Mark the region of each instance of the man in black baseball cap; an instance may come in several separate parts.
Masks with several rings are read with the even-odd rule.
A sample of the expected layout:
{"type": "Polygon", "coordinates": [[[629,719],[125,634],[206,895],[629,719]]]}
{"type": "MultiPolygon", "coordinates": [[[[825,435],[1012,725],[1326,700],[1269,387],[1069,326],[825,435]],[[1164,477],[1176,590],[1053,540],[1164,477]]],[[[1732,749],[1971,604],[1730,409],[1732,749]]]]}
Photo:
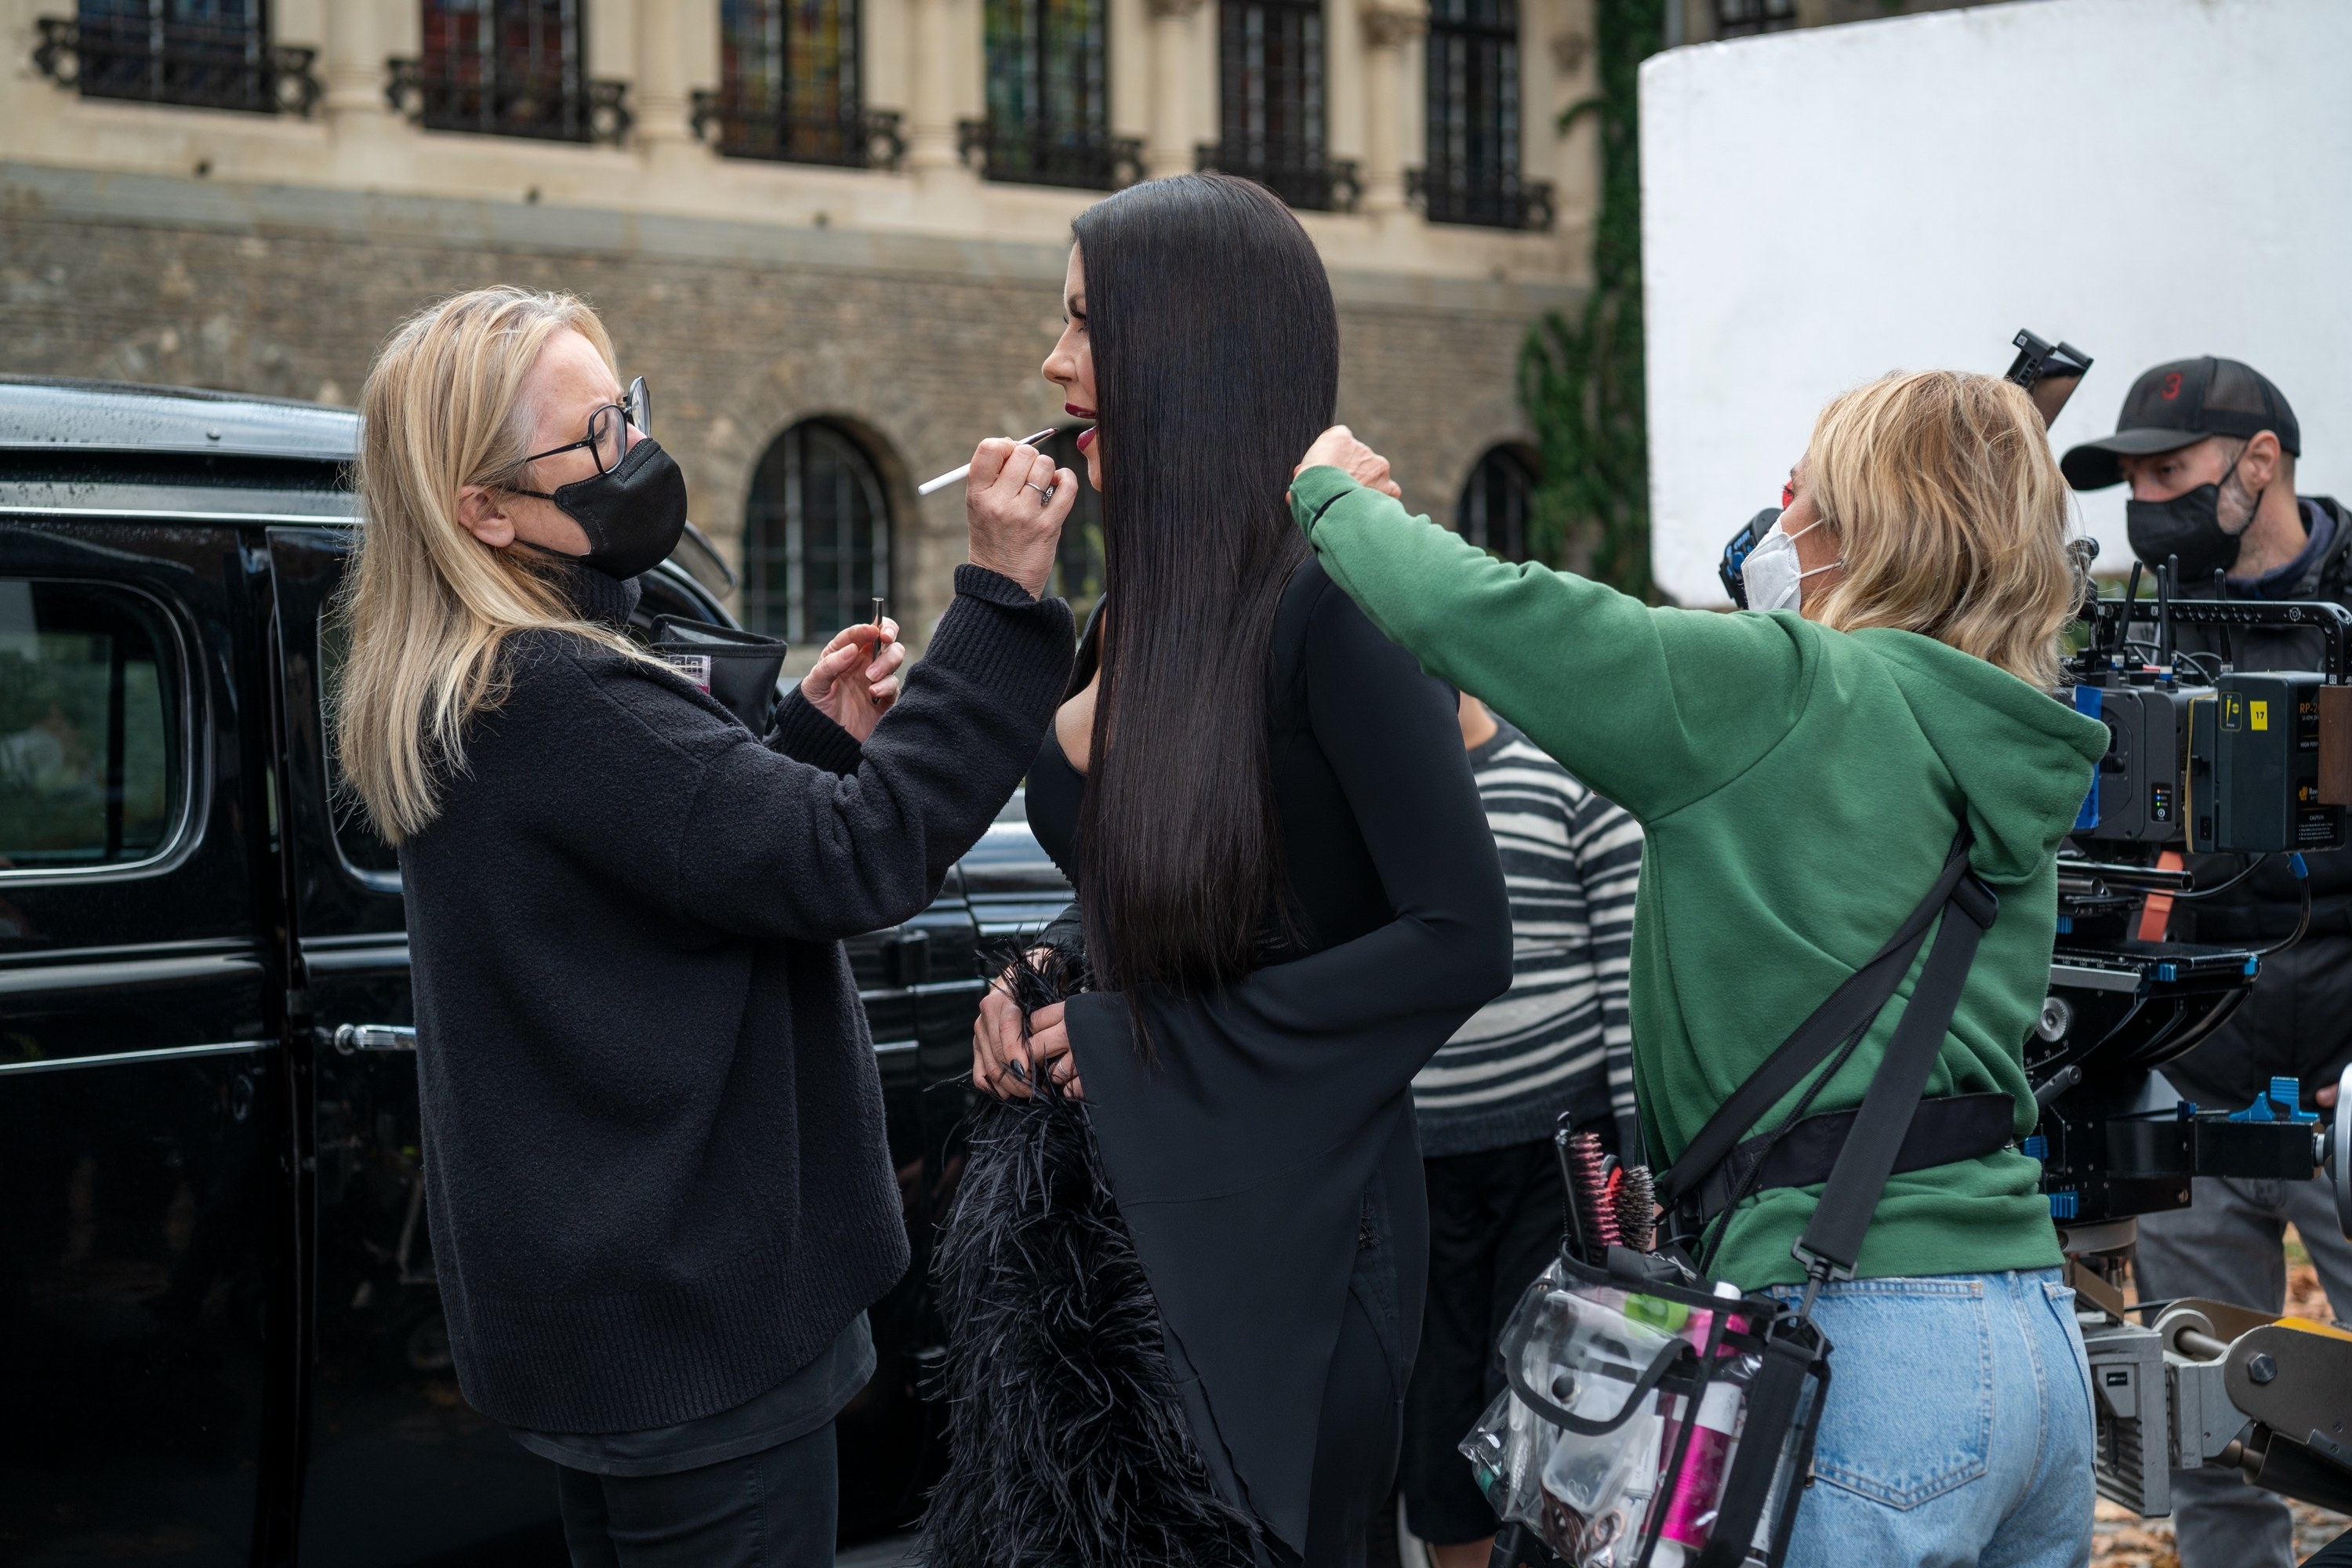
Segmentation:
{"type": "MultiPolygon", "coordinates": [[[[2067,451],[2061,468],[2076,490],[2130,483],[2127,520],[2133,552],[2152,568],[2177,563],[2176,591],[2199,598],[2330,599],[2352,606],[2352,516],[2331,498],[2297,498],[2293,486],[2300,428],[2282,393],[2245,363],[2209,356],[2161,364],[2140,376],[2126,397],[2116,434],[2067,451]]],[[[2207,1107],[2241,1110],[2264,1093],[2273,1076],[2296,1079],[2305,1106],[2332,1102],[2336,1078],[2352,1053],[2352,850],[2310,857],[2311,927],[2303,940],[2263,960],[2259,983],[2216,1035],[2162,1069],[2179,1093],[2207,1107]]],[[[2284,1293],[2284,1225],[2296,1226],[2339,1320],[2352,1320],[2352,1247],[2342,1237],[2324,1183],[2197,1177],[2190,1207],[2141,1217],[2135,1266],[2141,1300],[2201,1296],[2277,1313],[2284,1293]]],[[[2246,1485],[2233,1470],[2208,1468],[2173,1474],[2176,1541],[2182,1568],[2287,1568],[2295,1561],[2290,1512],[2279,1498],[2246,1485]]],[[[2173,940],[2254,944],[2288,937],[2301,915],[2301,891],[2281,856],[2225,893],[2175,908],[2168,933],[2173,940]]],[[[2250,670],[2324,668],[2324,644],[2317,631],[2178,627],[2177,646],[2250,670]]],[[[2226,881],[2242,864],[2237,856],[2193,858],[2200,886],[2226,881]]]]}
{"type": "Polygon", "coordinates": [[[2074,447],[2063,458],[2061,468],[2073,489],[2090,491],[2129,481],[2128,526],[2133,552],[2154,569],[2178,558],[2178,587],[2194,594],[2209,587],[2215,570],[2254,592],[2242,595],[2300,599],[2320,587],[2315,570],[2333,563],[2340,583],[2352,532],[2322,519],[2319,501],[2299,502],[2293,486],[2294,459],[2300,453],[2300,428],[2283,394],[2262,374],[2237,361],[2209,356],[2161,364],[2142,374],[2129,390],[2115,435],[2074,447]]]}

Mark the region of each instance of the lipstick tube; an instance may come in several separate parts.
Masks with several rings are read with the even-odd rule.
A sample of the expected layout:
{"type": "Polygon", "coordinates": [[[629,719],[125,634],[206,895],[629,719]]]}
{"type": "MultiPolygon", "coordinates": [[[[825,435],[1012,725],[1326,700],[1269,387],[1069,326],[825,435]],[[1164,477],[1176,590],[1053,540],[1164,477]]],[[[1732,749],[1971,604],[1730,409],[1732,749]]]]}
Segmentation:
{"type": "MultiPolygon", "coordinates": [[[[1739,1415],[1741,1388],[1729,1381],[1711,1381],[1691,1414],[1688,1400],[1678,1401],[1678,1415],[1687,1415],[1692,1426],[1682,1467],[1674,1477],[1662,1520],[1655,1568],[1678,1568],[1686,1554],[1682,1549],[1668,1552],[1669,1542],[1694,1553],[1706,1545],[1717,1514],[1739,1415]]],[[[1716,1313],[1695,1312],[1685,1331],[1689,1339],[1704,1351],[1716,1313]]],[[[1680,1432],[1681,1420],[1669,1421],[1662,1436],[1661,1463],[1670,1460],[1680,1432]]],[[[1736,1300],[1740,1292],[1726,1281],[1715,1286],[1716,1296],[1736,1300]]],[[[1738,1315],[1728,1315],[1725,1327],[1736,1331],[1745,1326],[1738,1315]]],[[[1737,1353],[1726,1347],[1717,1347],[1718,1362],[1737,1353]]]]}

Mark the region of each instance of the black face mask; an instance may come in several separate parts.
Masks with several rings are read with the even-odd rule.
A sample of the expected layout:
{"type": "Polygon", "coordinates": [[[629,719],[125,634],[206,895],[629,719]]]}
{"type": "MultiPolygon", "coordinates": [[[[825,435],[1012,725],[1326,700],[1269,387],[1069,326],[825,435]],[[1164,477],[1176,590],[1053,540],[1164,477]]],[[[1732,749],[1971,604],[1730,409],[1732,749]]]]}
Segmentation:
{"type": "Polygon", "coordinates": [[[2165,501],[2126,501],[2128,541],[2137,556],[2159,569],[2169,556],[2178,556],[2180,584],[2207,583],[2217,569],[2225,572],[2238,561],[2243,543],[2242,534],[2225,531],[2219,520],[2220,485],[2208,482],[2165,501]]]}
{"type": "Polygon", "coordinates": [[[681,538],[687,521],[687,489],[679,465],[650,437],[640,437],[610,471],[560,487],[551,493],[523,489],[513,492],[547,500],[580,524],[592,544],[586,554],[569,557],[617,579],[634,578],[667,559],[681,538]]]}

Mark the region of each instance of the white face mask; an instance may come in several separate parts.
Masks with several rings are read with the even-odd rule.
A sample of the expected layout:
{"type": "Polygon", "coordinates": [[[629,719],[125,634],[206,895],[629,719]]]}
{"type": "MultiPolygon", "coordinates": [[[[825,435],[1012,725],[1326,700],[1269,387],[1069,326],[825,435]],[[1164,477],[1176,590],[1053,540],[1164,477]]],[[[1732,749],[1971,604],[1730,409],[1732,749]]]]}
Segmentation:
{"type": "Polygon", "coordinates": [[[1801,610],[1802,579],[1843,565],[1843,560],[1809,571],[1802,571],[1794,539],[1819,527],[1823,520],[1818,519],[1794,535],[1785,532],[1778,521],[1747,557],[1739,571],[1747,594],[1748,609],[1756,611],[1801,610]]]}

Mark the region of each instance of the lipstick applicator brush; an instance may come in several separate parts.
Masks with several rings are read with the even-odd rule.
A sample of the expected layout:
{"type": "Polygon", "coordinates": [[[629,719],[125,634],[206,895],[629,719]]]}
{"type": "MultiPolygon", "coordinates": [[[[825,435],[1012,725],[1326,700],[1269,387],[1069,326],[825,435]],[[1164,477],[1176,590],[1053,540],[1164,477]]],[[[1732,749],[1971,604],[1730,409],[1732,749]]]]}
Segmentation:
{"type": "MultiPolygon", "coordinates": [[[[917,489],[918,496],[926,497],[966,479],[969,475],[971,465],[968,463],[952,470],[941,474],[920,484],[917,489]]],[[[1038,442],[1055,434],[1057,427],[1050,427],[1019,438],[1017,445],[1034,446],[1038,442]]]]}

